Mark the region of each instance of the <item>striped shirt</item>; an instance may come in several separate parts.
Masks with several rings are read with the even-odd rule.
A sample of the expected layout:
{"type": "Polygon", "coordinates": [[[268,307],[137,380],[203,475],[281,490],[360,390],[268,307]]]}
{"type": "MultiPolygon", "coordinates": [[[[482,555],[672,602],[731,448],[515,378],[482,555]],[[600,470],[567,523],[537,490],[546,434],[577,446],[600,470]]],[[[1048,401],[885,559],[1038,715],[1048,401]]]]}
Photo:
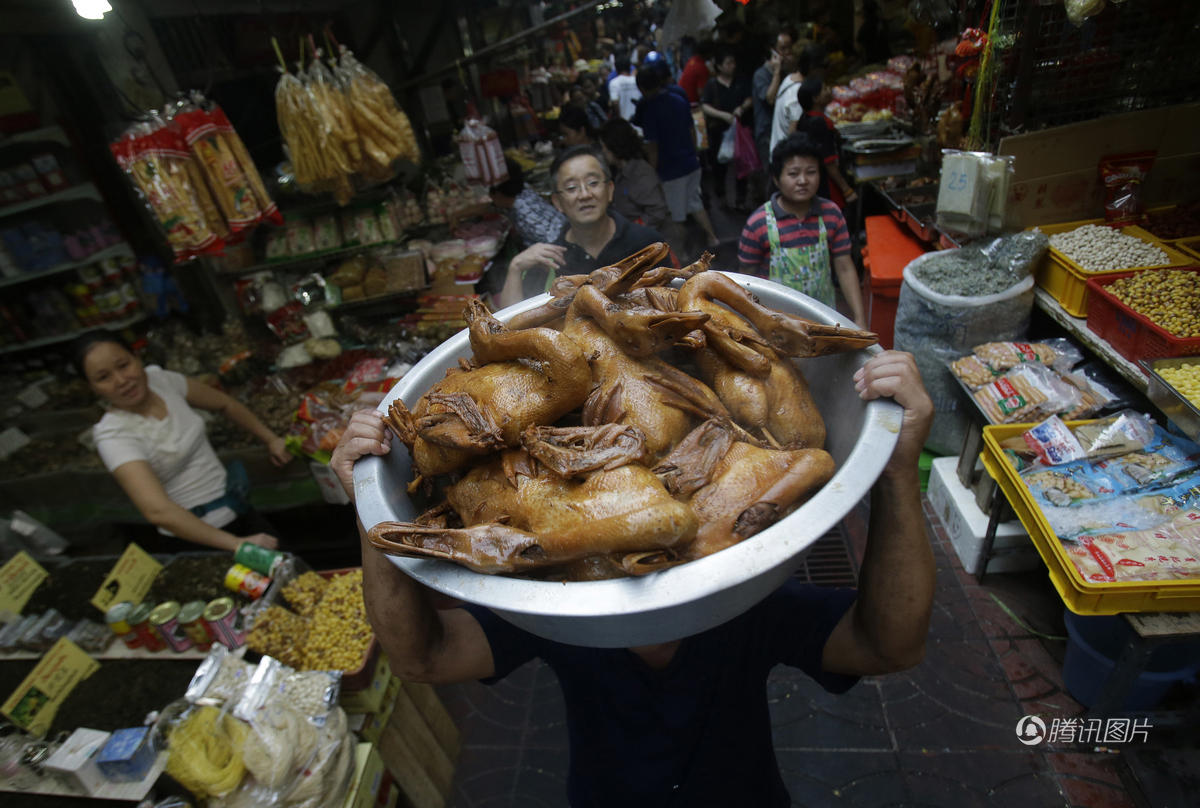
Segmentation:
{"type": "MultiPolygon", "coordinates": [[[[818,207],[825,223],[831,255],[835,257],[850,253],[851,243],[844,217],[836,205],[829,200],[821,197],[814,197],[809,213],[802,221],[779,205],[777,191],[770,199],[779,230],[780,245],[783,249],[811,246],[819,241],[819,225],[815,211],[818,207]]],[[[769,240],[765,207],[760,207],[750,215],[741,234],[738,250],[739,261],[743,266],[743,270],[766,277],[768,272],[769,240]]]]}

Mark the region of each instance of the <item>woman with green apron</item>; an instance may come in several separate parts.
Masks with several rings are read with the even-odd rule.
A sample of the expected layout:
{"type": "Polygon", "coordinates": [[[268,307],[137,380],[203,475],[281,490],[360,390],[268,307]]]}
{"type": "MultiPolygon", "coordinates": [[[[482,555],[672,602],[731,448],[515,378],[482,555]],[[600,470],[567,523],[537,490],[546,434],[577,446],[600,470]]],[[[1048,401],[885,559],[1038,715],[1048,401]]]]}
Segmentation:
{"type": "Polygon", "coordinates": [[[849,314],[859,328],[866,328],[867,324],[857,270],[850,255],[850,241],[842,213],[832,202],[817,196],[823,163],[820,151],[805,135],[793,135],[777,145],[772,155],[771,170],[779,191],[748,219],[739,243],[739,259],[743,273],[767,277],[771,280],[797,290],[832,308],[836,308],[837,299],[832,278],[835,272],[849,314]]]}

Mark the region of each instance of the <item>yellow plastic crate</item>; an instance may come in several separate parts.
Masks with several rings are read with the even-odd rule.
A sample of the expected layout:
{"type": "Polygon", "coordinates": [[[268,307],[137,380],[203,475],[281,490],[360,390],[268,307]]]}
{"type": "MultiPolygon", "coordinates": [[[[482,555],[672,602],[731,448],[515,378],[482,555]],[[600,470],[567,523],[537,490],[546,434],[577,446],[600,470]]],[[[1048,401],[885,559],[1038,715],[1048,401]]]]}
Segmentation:
{"type": "Polygon", "coordinates": [[[1174,247],[1183,253],[1191,257],[1194,262],[1200,262],[1200,236],[1176,240],[1174,243],[1174,247]]]}
{"type": "MultiPolygon", "coordinates": [[[[1047,567],[1050,579],[1068,608],[1080,615],[1107,615],[1125,612],[1179,612],[1200,610],[1200,579],[1133,582],[1094,583],[1084,580],[1078,573],[1041,509],[1001,448],[1002,441],[1021,435],[1035,424],[991,425],[983,428],[984,447],[981,456],[986,471],[997,483],[1018,516],[1047,567]]],[[[1068,426],[1074,426],[1091,421],[1067,421],[1068,426]]]]}
{"type": "MultiPolygon", "coordinates": [[[[1088,291],[1087,282],[1090,278],[1103,277],[1117,273],[1192,265],[1195,259],[1169,246],[1140,227],[1130,226],[1121,228],[1122,233],[1135,237],[1159,247],[1168,255],[1169,263],[1147,267],[1128,268],[1100,271],[1089,271],[1053,247],[1048,249],[1036,272],[1036,283],[1058,301],[1065,311],[1075,317],[1083,318],[1087,316],[1088,291]]],[[[1073,230],[1087,224],[1103,224],[1103,218],[1039,226],[1039,230],[1048,236],[1073,230]]]]}

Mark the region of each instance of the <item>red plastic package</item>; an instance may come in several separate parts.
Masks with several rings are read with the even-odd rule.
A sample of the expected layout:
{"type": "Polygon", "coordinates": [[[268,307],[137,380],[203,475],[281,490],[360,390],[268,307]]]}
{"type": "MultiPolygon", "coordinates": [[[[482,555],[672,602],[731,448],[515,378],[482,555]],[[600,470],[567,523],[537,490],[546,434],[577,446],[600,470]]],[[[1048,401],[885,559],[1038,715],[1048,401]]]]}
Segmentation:
{"type": "Polygon", "coordinates": [[[1156,158],[1155,150],[1135,153],[1105,156],[1101,159],[1098,165],[1100,180],[1105,190],[1105,205],[1104,210],[1106,222],[1113,226],[1122,226],[1136,223],[1144,217],[1143,184],[1156,158]]]}

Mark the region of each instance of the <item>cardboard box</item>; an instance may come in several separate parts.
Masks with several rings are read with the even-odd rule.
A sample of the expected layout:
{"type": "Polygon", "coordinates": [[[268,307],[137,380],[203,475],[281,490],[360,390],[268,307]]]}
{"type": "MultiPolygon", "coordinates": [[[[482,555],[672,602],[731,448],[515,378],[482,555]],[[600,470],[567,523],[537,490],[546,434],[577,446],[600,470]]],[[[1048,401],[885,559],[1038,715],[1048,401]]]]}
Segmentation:
{"type": "Polygon", "coordinates": [[[97,757],[97,765],[107,779],[117,782],[137,782],[143,780],[155,763],[156,755],[150,736],[150,728],[145,726],[115,730],[97,757]]]}
{"type": "MultiPolygon", "coordinates": [[[[990,516],[979,509],[972,491],[961,484],[956,473],[958,457],[949,456],[934,459],[928,489],[930,504],[950,536],[952,544],[966,572],[973,575],[978,573],[982,561],[983,543],[990,516]]],[[[1043,563],[1020,521],[1015,519],[998,524],[993,550],[1009,550],[988,560],[986,571],[990,573],[1020,571],[1038,568],[1043,563]]]]}
{"type": "Polygon", "coordinates": [[[1010,221],[1020,228],[1103,216],[1104,190],[1099,181],[1098,162],[1104,156],[1155,149],[1157,157],[1143,188],[1143,197],[1149,206],[1189,201],[1200,181],[1200,152],[1194,134],[1200,126],[1200,104],[1189,103],[1125,113],[1003,138],[997,152],[1015,157],[1013,181],[1010,186],[1007,210],[1010,221]]]}
{"type": "Polygon", "coordinates": [[[342,808],[374,808],[383,782],[384,766],[381,758],[373,743],[363,741],[356,745],[354,758],[355,762],[354,773],[342,808]]]}
{"type": "Polygon", "coordinates": [[[401,682],[396,676],[391,676],[384,693],[381,706],[377,711],[365,715],[360,728],[356,730],[360,738],[373,743],[377,743],[395,708],[398,694],[402,686],[401,682]]]}
{"type": "Polygon", "coordinates": [[[389,682],[392,677],[389,665],[385,654],[379,653],[376,670],[368,685],[363,689],[347,691],[343,689],[340,695],[339,702],[342,708],[348,713],[374,713],[379,711],[382,705],[389,682]]]}
{"type": "Polygon", "coordinates": [[[107,779],[96,763],[99,755],[111,736],[110,732],[78,727],[46,762],[45,769],[50,772],[68,787],[88,795],[94,795],[99,787],[106,783],[107,779]]]}

